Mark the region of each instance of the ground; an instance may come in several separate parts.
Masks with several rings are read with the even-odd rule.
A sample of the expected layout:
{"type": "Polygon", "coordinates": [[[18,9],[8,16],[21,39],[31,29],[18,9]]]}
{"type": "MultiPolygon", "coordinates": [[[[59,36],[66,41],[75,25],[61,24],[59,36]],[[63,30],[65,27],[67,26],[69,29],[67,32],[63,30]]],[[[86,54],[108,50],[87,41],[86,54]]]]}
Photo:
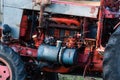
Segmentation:
{"type": "MultiPolygon", "coordinates": [[[[59,74],[59,79],[62,80],[94,80],[94,79],[89,78],[91,77],[86,77],[85,79],[81,76],[77,76],[69,75],[65,75],[59,74]]],[[[101,80],[103,79],[100,78],[95,78],[95,80],[101,80]]]]}

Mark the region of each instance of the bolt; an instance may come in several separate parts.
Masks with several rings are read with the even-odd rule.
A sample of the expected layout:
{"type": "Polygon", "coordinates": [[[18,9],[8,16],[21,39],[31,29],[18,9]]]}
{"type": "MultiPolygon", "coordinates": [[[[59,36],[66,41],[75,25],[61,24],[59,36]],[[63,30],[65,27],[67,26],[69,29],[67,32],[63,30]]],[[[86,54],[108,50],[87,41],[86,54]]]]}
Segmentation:
{"type": "Polygon", "coordinates": [[[27,49],[27,54],[30,55],[32,55],[32,52],[28,50],[27,49]]]}
{"type": "Polygon", "coordinates": [[[6,73],[6,71],[2,71],[5,73],[6,73]]]}
{"type": "Polygon", "coordinates": [[[0,78],[2,78],[2,75],[0,75],[0,78]]]}
{"type": "Polygon", "coordinates": [[[41,75],[43,75],[43,72],[41,72],[41,75]]]}

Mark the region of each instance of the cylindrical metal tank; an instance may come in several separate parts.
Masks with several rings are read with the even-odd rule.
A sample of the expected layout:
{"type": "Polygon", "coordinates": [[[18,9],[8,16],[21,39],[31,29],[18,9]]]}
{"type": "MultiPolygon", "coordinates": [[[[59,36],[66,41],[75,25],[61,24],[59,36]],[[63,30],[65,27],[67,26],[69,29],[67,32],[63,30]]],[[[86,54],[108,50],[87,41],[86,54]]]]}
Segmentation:
{"type": "Polygon", "coordinates": [[[55,46],[44,45],[40,45],[40,47],[38,49],[38,59],[40,60],[52,62],[57,62],[58,58],[57,60],[58,57],[58,54],[60,50],[60,48],[55,46]]]}
{"type": "Polygon", "coordinates": [[[52,62],[56,62],[65,66],[67,66],[74,65],[77,61],[77,50],[75,49],[71,49],[60,47],[45,45],[41,45],[38,49],[38,59],[44,61],[52,62]]]}
{"type": "Polygon", "coordinates": [[[65,49],[63,53],[62,52],[61,60],[64,65],[72,65],[76,63],[77,61],[77,53],[76,49],[65,49]]]}

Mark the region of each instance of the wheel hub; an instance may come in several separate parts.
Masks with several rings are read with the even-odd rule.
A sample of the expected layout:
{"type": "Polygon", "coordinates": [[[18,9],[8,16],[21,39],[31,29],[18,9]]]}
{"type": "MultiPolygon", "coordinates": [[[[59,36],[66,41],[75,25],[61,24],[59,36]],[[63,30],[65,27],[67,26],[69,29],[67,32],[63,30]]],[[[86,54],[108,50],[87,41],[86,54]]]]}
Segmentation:
{"type": "Polygon", "coordinates": [[[4,59],[0,57],[0,80],[12,80],[12,72],[10,67],[7,61],[4,59]]]}
{"type": "Polygon", "coordinates": [[[0,80],[7,80],[8,79],[10,75],[9,70],[7,66],[4,66],[0,65],[0,80]]]}

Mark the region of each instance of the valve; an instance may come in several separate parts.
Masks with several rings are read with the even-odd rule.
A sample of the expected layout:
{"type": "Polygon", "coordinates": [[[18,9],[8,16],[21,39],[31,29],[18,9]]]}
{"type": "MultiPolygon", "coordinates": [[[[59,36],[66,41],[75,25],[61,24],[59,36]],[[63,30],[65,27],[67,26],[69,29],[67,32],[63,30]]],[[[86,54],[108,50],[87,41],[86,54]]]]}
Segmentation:
{"type": "Polygon", "coordinates": [[[49,0],[36,0],[35,3],[40,5],[40,11],[39,20],[39,24],[38,28],[43,28],[42,23],[43,19],[43,15],[46,5],[50,4],[52,2],[49,0]]]}

